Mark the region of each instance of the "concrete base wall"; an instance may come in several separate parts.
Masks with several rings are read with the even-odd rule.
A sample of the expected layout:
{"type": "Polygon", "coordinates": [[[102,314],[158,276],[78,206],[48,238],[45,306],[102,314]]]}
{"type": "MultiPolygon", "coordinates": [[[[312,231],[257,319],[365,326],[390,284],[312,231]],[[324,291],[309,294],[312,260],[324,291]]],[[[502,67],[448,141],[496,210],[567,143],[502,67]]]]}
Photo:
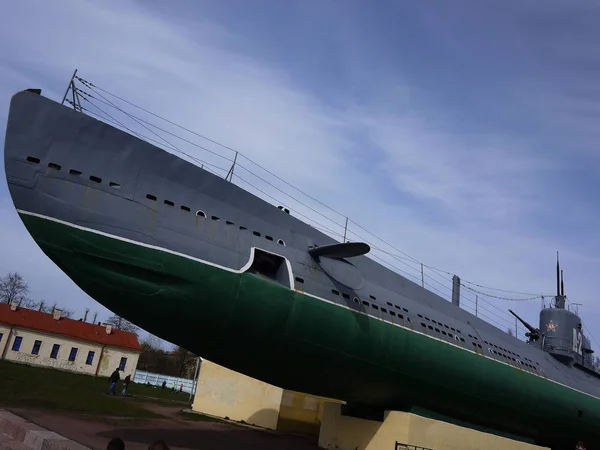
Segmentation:
{"type": "Polygon", "coordinates": [[[281,403],[277,430],[285,432],[311,434],[316,436],[319,434],[323,413],[323,406],[326,402],[337,403],[343,403],[336,400],[288,390],[284,390],[281,403]]]}
{"type": "Polygon", "coordinates": [[[193,410],[202,413],[223,418],[240,421],[265,428],[275,430],[277,426],[283,390],[279,388],[228,369],[224,367],[203,359],[197,385],[197,389],[192,406],[193,410]]]}
{"type": "Polygon", "coordinates": [[[415,447],[428,450],[548,450],[546,448],[447,423],[426,418],[414,414],[395,411],[387,411],[383,422],[360,419],[341,415],[341,405],[334,403],[325,403],[323,410],[323,415],[319,437],[319,447],[324,449],[347,450],[402,450],[415,447]]]}

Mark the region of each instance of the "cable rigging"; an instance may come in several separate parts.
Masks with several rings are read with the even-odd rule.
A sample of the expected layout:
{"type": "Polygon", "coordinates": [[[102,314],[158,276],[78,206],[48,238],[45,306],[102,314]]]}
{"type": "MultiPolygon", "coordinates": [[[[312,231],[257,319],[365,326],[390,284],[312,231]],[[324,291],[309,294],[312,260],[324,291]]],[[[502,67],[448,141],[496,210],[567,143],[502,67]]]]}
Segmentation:
{"type": "MultiPolygon", "coordinates": [[[[250,176],[265,184],[267,188],[260,188],[247,178],[240,176],[239,170],[235,173],[235,177],[252,191],[256,191],[281,205],[286,204],[291,206],[289,201],[285,202],[266,191],[274,190],[295,203],[294,213],[303,218],[312,226],[334,239],[346,240],[351,235],[369,244],[372,250],[369,257],[378,261],[389,268],[405,275],[416,283],[433,291],[445,298],[449,298],[445,291],[452,291],[450,282],[445,276],[453,277],[453,273],[422,263],[395,246],[375,235],[353,220],[288,182],[236,150],[148,110],[82,78],[75,73],[72,78],[63,100],[71,104],[74,108],[109,122],[141,139],[153,142],[160,147],[164,147],[186,156],[214,174],[216,170],[225,174],[225,178],[232,182],[234,169],[241,169],[250,176]],[[184,131],[233,153],[233,157],[228,157],[166,129],[126,111],[105,96],[109,96],[184,131]],[[280,182],[338,216],[334,218],[328,216],[291,195],[246,167],[244,161],[265,172],[280,182]],[[232,163],[230,169],[206,160],[202,160],[182,150],[153,130],[157,130],[207,153],[212,157],[232,163]],[[116,110],[158,138],[162,143],[139,132],[132,129],[106,112],[97,103],[116,110]],[[339,232],[309,216],[311,212],[326,220],[339,229],[339,232]],[[98,114],[90,109],[81,107],[82,99],[103,114],[98,114]],[[370,240],[353,230],[355,228],[370,236],[370,240]],[[403,265],[406,269],[401,269],[387,259],[403,265]],[[73,94],[73,101],[67,98],[70,89],[73,94]],[[423,269],[428,269],[438,280],[423,269]],[[77,80],[83,87],[75,86],[77,80]],[[389,248],[394,251],[387,251],[384,247],[389,248]],[[374,240],[382,245],[373,244],[374,240]],[[340,218],[346,223],[339,223],[340,218]]],[[[525,302],[550,296],[539,295],[489,287],[465,280],[461,280],[460,284],[464,289],[461,300],[465,300],[475,305],[477,314],[481,309],[501,319],[514,323],[512,319],[504,319],[488,309],[481,307],[485,305],[504,313],[508,313],[480,296],[498,300],[525,302]],[[510,297],[487,293],[483,290],[487,290],[528,297],[510,297]]]]}

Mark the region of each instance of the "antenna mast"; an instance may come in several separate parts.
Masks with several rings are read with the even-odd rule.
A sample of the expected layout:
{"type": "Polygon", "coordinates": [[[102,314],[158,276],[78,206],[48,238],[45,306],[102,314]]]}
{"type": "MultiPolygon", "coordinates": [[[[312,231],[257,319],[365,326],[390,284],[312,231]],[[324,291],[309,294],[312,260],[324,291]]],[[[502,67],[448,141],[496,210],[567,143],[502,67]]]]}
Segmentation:
{"type": "Polygon", "coordinates": [[[564,281],[562,276],[563,272],[560,268],[559,257],[559,253],[557,250],[556,281],[557,293],[555,300],[555,307],[560,309],[564,309],[565,305],[564,285],[564,281]]]}

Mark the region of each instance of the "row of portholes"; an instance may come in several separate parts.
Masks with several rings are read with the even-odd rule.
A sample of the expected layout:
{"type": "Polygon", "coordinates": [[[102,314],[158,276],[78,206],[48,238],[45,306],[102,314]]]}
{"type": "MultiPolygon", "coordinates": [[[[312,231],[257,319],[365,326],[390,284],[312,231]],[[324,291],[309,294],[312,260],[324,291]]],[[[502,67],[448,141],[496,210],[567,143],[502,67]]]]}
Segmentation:
{"type": "MultiPolygon", "coordinates": [[[[201,210],[196,211],[196,217],[209,220],[207,214],[201,210]]],[[[146,198],[152,201],[157,201],[157,197],[151,194],[147,194],[146,198]]],[[[181,204],[180,209],[186,212],[191,212],[191,209],[187,206],[181,204]]],[[[164,200],[164,204],[168,206],[174,207],[175,203],[169,200],[164,200]]],[[[221,220],[218,216],[213,215],[209,218],[213,221],[217,222],[221,220]]],[[[277,244],[284,246],[286,245],[283,239],[278,239],[277,244]]],[[[257,231],[252,231],[253,235],[261,238],[261,233],[257,231]]],[[[270,241],[274,241],[274,238],[268,235],[265,235],[264,238],[270,241]]],[[[227,226],[236,226],[233,222],[229,221],[225,221],[227,226]]],[[[241,230],[247,230],[247,228],[240,225],[239,228],[241,230]]]]}
{"type": "MultiPolygon", "coordinates": [[[[374,304],[369,302],[365,300],[362,300],[362,304],[367,307],[370,307],[383,313],[388,314],[394,317],[398,317],[403,320],[411,321],[410,317],[404,317],[404,315],[399,312],[397,313],[390,309],[389,311],[385,307],[374,304]]],[[[385,302],[391,307],[394,307],[400,311],[409,312],[406,308],[402,308],[389,302],[385,302]]],[[[341,296],[345,299],[349,300],[351,298],[349,294],[345,293],[341,293],[341,296]]],[[[304,279],[300,277],[295,277],[295,281],[299,283],[304,283],[304,279]]],[[[361,301],[358,297],[353,297],[353,302],[360,305],[361,301]]],[[[339,296],[340,292],[335,289],[331,289],[331,291],[334,295],[339,296]]],[[[372,295],[369,295],[370,299],[376,300],[376,297],[372,295]]]]}
{"type": "MultiPolygon", "coordinates": [[[[59,171],[62,169],[62,165],[51,162],[47,165],[51,169],[59,171]]],[[[27,156],[26,160],[31,163],[40,164],[41,160],[39,158],[31,156],[27,156]]],[[[73,176],[80,177],[84,174],[82,172],[71,168],[68,173],[73,176]]],[[[90,174],[89,180],[99,184],[102,183],[102,178],[90,174]]],[[[201,217],[207,220],[207,214],[203,211],[199,210],[195,213],[197,217],[201,217]]],[[[120,189],[121,185],[112,181],[108,183],[110,188],[116,189],[120,189]]],[[[186,212],[191,212],[191,208],[181,204],[180,209],[186,212]]],[[[153,201],[157,201],[157,197],[151,194],[147,194],[146,198],[153,201]]],[[[164,203],[169,206],[174,207],[175,203],[169,200],[164,200],[164,203]]],[[[286,246],[284,240],[278,238],[277,242],[279,245],[286,246]]],[[[274,241],[273,237],[265,235],[265,240],[274,241]]],[[[218,221],[221,219],[216,216],[211,216],[212,221],[218,221]]],[[[261,233],[253,230],[253,235],[260,237],[261,233]]],[[[226,225],[233,226],[234,223],[230,221],[226,221],[226,225]]],[[[239,230],[247,230],[247,228],[243,226],[239,226],[239,230]]]]}
{"type": "MultiPolygon", "coordinates": [[[[48,168],[58,171],[62,169],[61,165],[52,162],[48,163],[48,168]]],[[[29,162],[36,164],[40,164],[41,160],[38,158],[29,156],[25,159],[29,162]]],[[[70,169],[69,172],[70,175],[78,177],[81,177],[83,173],[80,171],[74,169],[70,169]]],[[[102,179],[94,175],[90,175],[89,180],[99,184],[102,183],[102,179]]],[[[108,183],[110,188],[116,189],[120,189],[121,185],[112,181],[108,183]]]]}
{"type": "MultiPolygon", "coordinates": [[[[486,341],[484,341],[486,344],[497,349],[514,356],[520,360],[521,356],[509,350],[505,349],[490,342],[486,341]]],[[[533,364],[532,360],[526,357],[523,358],[523,359],[533,364]]]]}
{"type": "Polygon", "coordinates": [[[435,324],[439,325],[440,327],[444,327],[460,334],[461,334],[461,331],[452,327],[449,327],[449,326],[436,321],[420,314],[418,314],[418,317],[425,319],[425,320],[433,322],[435,324]]]}
{"type": "MultiPolygon", "coordinates": [[[[465,340],[461,336],[455,335],[442,329],[442,330],[427,324],[423,322],[421,322],[421,326],[424,328],[428,328],[430,330],[434,331],[457,341],[463,342],[464,344],[465,340]]],[[[422,317],[420,314],[418,316],[422,317]]]]}
{"type": "MultiPolygon", "coordinates": [[[[391,316],[396,317],[396,316],[403,320],[405,319],[402,313],[397,313],[393,310],[389,309],[389,310],[382,306],[381,307],[375,303],[371,303],[365,300],[362,300],[362,305],[369,307],[375,310],[380,311],[385,314],[389,314],[391,316]]],[[[402,308],[389,302],[385,302],[390,306],[395,308],[400,311],[409,312],[406,308],[402,308]]],[[[351,295],[342,292],[341,295],[344,299],[349,300],[351,295]]],[[[361,304],[361,300],[357,297],[353,297],[353,302],[357,304],[361,304]]],[[[334,295],[339,296],[340,292],[335,289],[330,290],[334,295]]],[[[370,299],[376,301],[376,297],[372,295],[368,295],[370,299]]],[[[406,321],[411,322],[411,318],[407,316],[406,321]]]]}
{"type": "MultiPolygon", "coordinates": [[[[518,363],[525,366],[530,368],[533,370],[537,370],[537,369],[534,365],[527,362],[525,362],[519,359],[519,360],[511,356],[509,356],[501,352],[499,352],[490,347],[488,349],[488,353],[492,353],[498,356],[506,358],[507,360],[511,360],[516,363],[518,363]]],[[[529,358],[524,358],[527,359],[529,358]]]]}

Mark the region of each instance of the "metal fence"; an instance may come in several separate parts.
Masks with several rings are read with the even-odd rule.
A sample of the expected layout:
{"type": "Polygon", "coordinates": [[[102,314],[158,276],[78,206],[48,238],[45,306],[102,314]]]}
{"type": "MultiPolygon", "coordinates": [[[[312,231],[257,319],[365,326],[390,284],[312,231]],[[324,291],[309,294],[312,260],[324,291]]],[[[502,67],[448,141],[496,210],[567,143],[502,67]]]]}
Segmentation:
{"type": "Polygon", "coordinates": [[[171,389],[175,388],[178,392],[182,383],[183,385],[182,391],[192,395],[195,393],[196,385],[195,380],[148,372],[136,370],[133,379],[133,383],[144,384],[149,384],[155,386],[161,387],[166,380],[165,388],[171,389]]]}
{"type": "Polygon", "coordinates": [[[408,444],[400,443],[396,441],[395,446],[395,450],[433,450],[433,449],[422,447],[412,445],[408,444]]]}

